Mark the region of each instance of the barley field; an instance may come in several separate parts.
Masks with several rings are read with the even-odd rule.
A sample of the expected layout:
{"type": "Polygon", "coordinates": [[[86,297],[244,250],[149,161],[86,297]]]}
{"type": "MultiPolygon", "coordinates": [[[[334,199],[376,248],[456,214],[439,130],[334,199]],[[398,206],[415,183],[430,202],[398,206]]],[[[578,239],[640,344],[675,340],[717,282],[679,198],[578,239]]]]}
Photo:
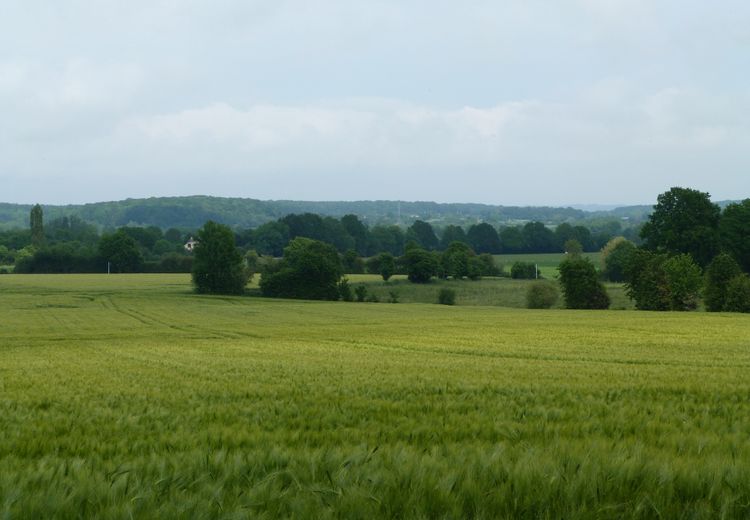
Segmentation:
{"type": "Polygon", "coordinates": [[[191,293],[188,275],[0,275],[0,517],[7,518],[570,518],[750,518],[750,318],[742,315],[619,311],[544,311],[480,306],[284,301],[245,297],[198,296],[191,293]]]}

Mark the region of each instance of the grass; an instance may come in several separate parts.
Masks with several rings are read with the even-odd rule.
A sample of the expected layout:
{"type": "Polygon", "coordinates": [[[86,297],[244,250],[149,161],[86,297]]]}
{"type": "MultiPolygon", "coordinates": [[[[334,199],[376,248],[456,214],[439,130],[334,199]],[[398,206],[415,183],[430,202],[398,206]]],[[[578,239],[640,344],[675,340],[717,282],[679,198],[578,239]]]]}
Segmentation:
{"type": "MultiPolygon", "coordinates": [[[[456,291],[456,305],[485,306],[497,306],[519,308],[526,308],[526,293],[533,280],[517,280],[506,278],[484,278],[478,281],[462,280],[433,280],[426,284],[415,284],[408,281],[405,275],[396,275],[385,283],[379,275],[363,275],[351,274],[346,276],[353,287],[362,284],[366,286],[369,294],[374,294],[380,302],[389,302],[390,292],[396,292],[399,303],[436,303],[441,289],[447,288],[456,291]]],[[[606,289],[612,300],[611,308],[615,310],[634,309],[634,304],[626,295],[622,284],[606,283],[606,289]]],[[[564,308],[564,302],[561,294],[555,308],[564,308]]]]}
{"type": "Polygon", "coordinates": [[[187,517],[222,518],[748,518],[750,510],[750,320],[741,315],[697,313],[598,312],[404,304],[320,303],[192,295],[185,275],[8,275],[0,278],[0,513],[3,517],[72,518],[187,517]]]}
{"type": "MultiPolygon", "coordinates": [[[[513,263],[519,261],[537,264],[542,274],[545,278],[553,279],[557,273],[557,268],[559,264],[565,257],[565,253],[553,253],[543,254],[514,254],[494,255],[496,263],[504,266],[505,270],[508,274],[513,263]]],[[[600,267],[601,252],[592,252],[590,253],[583,253],[584,256],[592,260],[595,266],[600,267]]]]}

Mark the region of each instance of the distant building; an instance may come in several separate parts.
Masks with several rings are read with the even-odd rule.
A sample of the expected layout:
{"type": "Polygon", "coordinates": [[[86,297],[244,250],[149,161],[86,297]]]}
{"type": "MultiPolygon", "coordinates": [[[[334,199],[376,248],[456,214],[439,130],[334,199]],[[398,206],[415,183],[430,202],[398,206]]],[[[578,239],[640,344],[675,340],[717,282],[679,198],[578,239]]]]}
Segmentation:
{"type": "Polygon", "coordinates": [[[184,249],[188,252],[193,252],[194,249],[198,243],[198,241],[196,240],[191,236],[188,241],[184,244],[184,249]]]}

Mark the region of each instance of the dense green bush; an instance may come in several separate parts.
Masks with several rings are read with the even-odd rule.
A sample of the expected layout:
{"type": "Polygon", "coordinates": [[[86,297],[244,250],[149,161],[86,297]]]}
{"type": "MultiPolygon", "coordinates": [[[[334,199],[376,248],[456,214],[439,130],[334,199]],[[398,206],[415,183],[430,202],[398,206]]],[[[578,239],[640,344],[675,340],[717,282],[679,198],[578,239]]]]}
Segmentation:
{"type": "Polygon", "coordinates": [[[355,295],[358,302],[364,302],[366,299],[368,293],[367,289],[365,285],[358,285],[354,290],[355,295]]]}
{"type": "Polygon", "coordinates": [[[716,312],[724,310],[727,290],[729,282],[742,272],[740,266],[732,256],[726,253],[723,253],[716,256],[707,267],[705,275],[705,281],[704,300],[707,311],[716,312]]]}
{"type": "Polygon", "coordinates": [[[567,308],[576,309],[607,309],[610,304],[610,299],[603,285],[599,280],[595,267],[591,261],[587,258],[572,254],[560,263],[559,268],[560,275],[559,279],[567,308]]]}
{"type": "Polygon", "coordinates": [[[634,244],[623,237],[619,236],[614,238],[607,243],[601,252],[602,273],[605,279],[614,282],[623,282],[625,279],[625,268],[632,253],[636,248],[634,244]]]}
{"type": "Polygon", "coordinates": [[[534,309],[549,309],[558,301],[559,293],[557,286],[553,283],[549,281],[537,281],[530,284],[527,290],[526,296],[527,308],[534,309]]]}
{"type": "Polygon", "coordinates": [[[342,275],[342,268],[338,253],[332,245],[302,237],[296,237],[284,250],[284,255],[281,261],[268,267],[263,273],[260,282],[261,293],[265,296],[288,298],[323,300],[336,300],[340,297],[339,288],[339,281],[342,275]]]}
{"type": "Polygon", "coordinates": [[[672,257],[666,260],[663,265],[669,294],[669,300],[670,310],[683,311],[694,310],[697,306],[699,296],[703,281],[702,273],[700,268],[694,261],[691,255],[687,254],[681,254],[672,257]]]}
{"type": "Polygon", "coordinates": [[[456,294],[455,290],[447,288],[442,288],[438,294],[438,303],[444,305],[455,305],[456,294]]]}
{"type": "Polygon", "coordinates": [[[343,278],[338,282],[339,297],[344,301],[348,302],[352,302],[354,298],[352,290],[347,278],[343,278]]]}
{"type": "Polygon", "coordinates": [[[743,273],[729,281],[726,292],[726,296],[724,310],[730,312],[750,313],[750,276],[743,273]]]}
{"type": "Polygon", "coordinates": [[[418,247],[412,247],[404,254],[404,261],[408,278],[411,282],[418,283],[428,283],[432,277],[437,275],[439,263],[435,255],[430,252],[418,247]]]}

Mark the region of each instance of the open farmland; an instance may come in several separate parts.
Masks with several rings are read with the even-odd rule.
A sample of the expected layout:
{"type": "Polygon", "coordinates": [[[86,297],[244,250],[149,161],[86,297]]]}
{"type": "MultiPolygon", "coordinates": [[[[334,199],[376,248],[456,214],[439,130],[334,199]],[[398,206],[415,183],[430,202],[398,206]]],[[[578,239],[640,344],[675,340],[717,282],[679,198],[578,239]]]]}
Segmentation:
{"type": "Polygon", "coordinates": [[[301,302],[192,295],[186,275],[7,275],[0,277],[0,512],[5,517],[155,517],[276,518],[470,517],[483,518],[748,518],[750,506],[750,319],[744,315],[615,311],[542,311],[489,307],[301,302]]]}

